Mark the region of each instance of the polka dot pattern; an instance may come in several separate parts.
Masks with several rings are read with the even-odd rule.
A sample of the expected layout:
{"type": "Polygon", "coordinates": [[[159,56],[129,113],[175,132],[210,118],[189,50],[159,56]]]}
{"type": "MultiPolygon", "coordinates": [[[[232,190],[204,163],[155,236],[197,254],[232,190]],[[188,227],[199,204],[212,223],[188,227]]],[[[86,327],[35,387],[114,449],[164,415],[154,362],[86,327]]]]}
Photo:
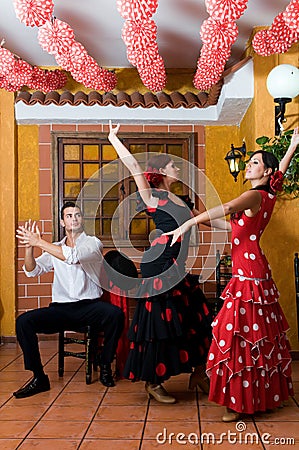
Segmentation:
{"type": "Polygon", "coordinates": [[[214,321],[213,332],[213,338],[207,363],[207,368],[211,384],[209,400],[248,414],[253,414],[257,411],[262,411],[276,407],[293,392],[291,377],[289,348],[286,336],[280,331],[288,329],[288,324],[278,303],[278,293],[271,274],[271,269],[259,245],[259,240],[271,216],[276,198],[261,190],[262,201],[260,209],[253,220],[242,213],[236,219],[231,221],[232,227],[232,268],[233,276],[222,293],[224,304],[214,321]],[[283,371],[276,370],[278,363],[283,371]]]}

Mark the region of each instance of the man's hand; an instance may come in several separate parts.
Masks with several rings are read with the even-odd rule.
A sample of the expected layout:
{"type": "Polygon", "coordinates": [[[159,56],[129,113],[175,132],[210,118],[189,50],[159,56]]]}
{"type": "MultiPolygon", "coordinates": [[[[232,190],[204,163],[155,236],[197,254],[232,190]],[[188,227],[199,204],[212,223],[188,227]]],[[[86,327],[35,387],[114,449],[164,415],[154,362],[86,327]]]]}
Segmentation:
{"type": "Polygon", "coordinates": [[[19,242],[27,248],[38,246],[41,241],[41,236],[40,231],[36,222],[29,219],[29,221],[25,222],[25,226],[19,226],[17,230],[16,231],[16,236],[18,240],[19,238],[19,242]]]}

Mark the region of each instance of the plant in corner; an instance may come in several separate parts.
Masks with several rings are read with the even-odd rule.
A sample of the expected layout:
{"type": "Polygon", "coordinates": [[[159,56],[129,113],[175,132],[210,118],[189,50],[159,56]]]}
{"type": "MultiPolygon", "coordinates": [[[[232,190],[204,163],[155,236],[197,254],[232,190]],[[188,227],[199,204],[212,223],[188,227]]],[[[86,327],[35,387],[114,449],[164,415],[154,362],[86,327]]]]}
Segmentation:
{"type": "MultiPolygon", "coordinates": [[[[279,161],[282,159],[288,148],[290,144],[291,138],[294,130],[289,130],[284,132],[279,136],[275,136],[274,138],[270,138],[266,136],[262,136],[256,139],[256,143],[259,145],[262,150],[268,151],[272,153],[276,156],[279,161]]],[[[288,198],[295,198],[299,197],[299,150],[298,147],[294,155],[286,173],[283,185],[283,192],[279,195],[288,195],[288,198]]]]}

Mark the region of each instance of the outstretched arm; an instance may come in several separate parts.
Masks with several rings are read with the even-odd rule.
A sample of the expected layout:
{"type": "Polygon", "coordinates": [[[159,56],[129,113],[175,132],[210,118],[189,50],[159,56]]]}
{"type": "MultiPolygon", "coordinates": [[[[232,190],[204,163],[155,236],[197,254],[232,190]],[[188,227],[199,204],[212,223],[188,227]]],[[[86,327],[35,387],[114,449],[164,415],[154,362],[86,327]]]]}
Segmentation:
{"type": "MultiPolygon", "coordinates": [[[[215,219],[211,222],[212,221],[204,222],[203,225],[204,225],[222,230],[231,231],[231,226],[230,222],[220,218],[221,219],[215,219]]],[[[193,208],[192,212],[194,216],[198,216],[200,213],[197,209],[193,208]]]]}
{"type": "Polygon", "coordinates": [[[229,214],[239,211],[246,210],[250,210],[254,211],[259,208],[261,201],[261,194],[257,191],[252,190],[244,193],[229,202],[206,211],[188,220],[175,230],[174,230],[164,234],[169,235],[173,235],[171,246],[175,243],[179,237],[186,233],[191,227],[197,224],[211,222],[213,225],[213,220],[220,219],[229,214]]]}
{"type": "Polygon", "coordinates": [[[289,147],[286,153],[283,158],[280,162],[279,166],[279,170],[284,174],[285,174],[287,170],[289,165],[298,145],[299,145],[299,130],[297,126],[294,130],[289,147]]]}
{"type": "Polygon", "coordinates": [[[159,199],[153,197],[152,195],[150,186],[138,162],[135,158],[130,152],[122,143],[117,136],[120,127],[120,123],[114,127],[112,126],[111,119],[109,122],[109,132],[108,139],[113,146],[124,165],[126,166],[134,178],[136,184],[142,199],[147,206],[156,207],[159,199]]]}

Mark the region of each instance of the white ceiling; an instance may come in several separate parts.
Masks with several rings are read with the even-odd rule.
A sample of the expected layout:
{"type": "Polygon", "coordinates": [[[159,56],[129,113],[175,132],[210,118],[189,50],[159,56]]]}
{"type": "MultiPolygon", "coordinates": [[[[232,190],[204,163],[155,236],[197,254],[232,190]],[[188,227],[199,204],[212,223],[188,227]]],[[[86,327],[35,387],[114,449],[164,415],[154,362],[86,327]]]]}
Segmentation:
{"type": "MultiPolygon", "coordinates": [[[[118,12],[116,6],[116,0],[54,0],[55,7],[54,14],[57,18],[66,22],[74,29],[76,40],[83,44],[91,56],[93,56],[101,66],[110,67],[130,67],[126,57],[126,48],[121,38],[121,31],[124,21],[118,12]]],[[[159,51],[165,62],[166,68],[195,68],[201,45],[199,32],[202,22],[209,17],[206,11],[204,0],[159,0],[159,8],[153,17],[158,27],[158,39],[159,51]]],[[[13,5],[13,0],[0,0],[0,39],[5,38],[5,47],[33,65],[46,66],[56,66],[55,58],[42,50],[38,43],[37,37],[38,29],[27,27],[16,18],[13,5]]],[[[239,35],[237,40],[232,49],[232,57],[229,61],[230,65],[240,59],[246,47],[246,43],[254,26],[270,25],[276,15],[286,7],[291,0],[249,0],[247,9],[243,15],[238,21],[239,35]]]]}

